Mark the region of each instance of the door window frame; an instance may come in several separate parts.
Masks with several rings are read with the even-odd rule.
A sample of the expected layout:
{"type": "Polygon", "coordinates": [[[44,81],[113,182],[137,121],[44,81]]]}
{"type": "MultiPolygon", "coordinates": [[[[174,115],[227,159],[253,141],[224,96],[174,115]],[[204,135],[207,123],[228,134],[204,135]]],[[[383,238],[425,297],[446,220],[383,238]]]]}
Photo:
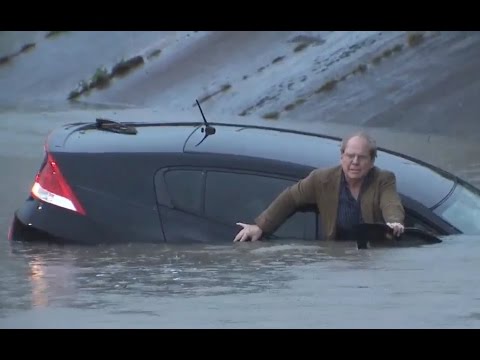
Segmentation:
{"type": "Polygon", "coordinates": [[[204,167],[192,166],[169,166],[161,169],[156,173],[154,182],[157,199],[157,203],[161,206],[165,206],[171,209],[193,215],[200,216],[204,216],[205,202],[206,178],[206,172],[204,167]],[[193,171],[201,173],[201,179],[200,210],[198,211],[181,207],[177,207],[174,202],[174,196],[169,189],[166,174],[172,171],[193,171]]]}
{"type": "Polygon", "coordinates": [[[417,201],[401,193],[401,198],[405,211],[405,223],[408,227],[408,218],[412,219],[415,222],[421,223],[422,227],[426,227],[431,232],[437,235],[447,235],[458,231],[440,217],[431,209],[421,204],[417,201]]]}
{"type": "MultiPolygon", "coordinates": [[[[289,175],[236,168],[221,167],[209,166],[181,165],[179,166],[167,166],[157,171],[154,182],[157,199],[157,203],[162,206],[165,206],[171,209],[193,215],[199,216],[215,223],[225,225],[225,223],[218,219],[207,215],[205,207],[206,205],[206,196],[207,176],[209,172],[245,175],[249,175],[288,181],[295,183],[303,178],[289,175]],[[200,211],[193,211],[190,209],[180,208],[174,205],[173,197],[169,190],[166,178],[166,174],[171,171],[186,171],[184,170],[201,172],[201,202],[200,211]]],[[[319,219],[318,208],[314,207],[309,207],[305,210],[300,210],[297,212],[309,212],[315,210],[315,227],[314,231],[316,240],[320,238],[319,219]]]]}
{"type": "MultiPolygon", "coordinates": [[[[213,217],[207,215],[205,207],[206,203],[206,186],[208,174],[210,172],[232,174],[249,175],[261,177],[281,180],[288,181],[292,182],[292,185],[301,180],[301,177],[298,178],[294,176],[283,175],[276,173],[256,171],[221,167],[210,167],[203,167],[205,172],[203,180],[204,181],[203,194],[203,212],[202,216],[210,221],[224,225],[226,224],[220,220],[213,217]]],[[[315,214],[314,218],[315,222],[315,226],[314,233],[315,239],[319,239],[319,223],[318,208],[315,207],[315,214]]],[[[313,207],[309,207],[306,211],[302,210],[296,212],[310,212],[308,209],[313,208],[313,207]]],[[[271,238],[275,237],[273,234],[271,238]]]]}

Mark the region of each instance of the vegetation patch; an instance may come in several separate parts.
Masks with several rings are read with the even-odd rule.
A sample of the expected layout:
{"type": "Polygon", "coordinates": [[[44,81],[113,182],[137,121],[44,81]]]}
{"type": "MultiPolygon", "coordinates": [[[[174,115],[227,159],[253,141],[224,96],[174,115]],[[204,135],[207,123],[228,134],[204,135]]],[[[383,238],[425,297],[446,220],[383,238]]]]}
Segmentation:
{"type": "Polygon", "coordinates": [[[100,88],[104,88],[109,84],[111,77],[105,67],[99,67],[89,81],[81,80],[78,84],[76,88],[69,93],[68,98],[70,100],[76,99],[76,98],[85,93],[96,87],[100,88]]]}
{"type": "Polygon", "coordinates": [[[257,102],[256,107],[261,107],[268,101],[274,100],[278,97],[276,96],[265,96],[257,102]]]}
{"type": "Polygon", "coordinates": [[[23,45],[19,50],[11,54],[4,56],[0,58],[0,65],[3,65],[9,63],[13,60],[14,57],[18,56],[22,53],[27,52],[34,48],[37,45],[34,43],[28,43],[24,45],[23,45]]]}
{"type": "MultiPolygon", "coordinates": [[[[231,84],[227,83],[220,87],[220,89],[212,93],[206,95],[202,97],[198,100],[200,104],[206,101],[223,92],[225,92],[231,88],[232,87],[231,84]]],[[[195,103],[191,106],[196,106],[196,103],[195,103]]]]}
{"type": "Polygon", "coordinates": [[[361,73],[365,73],[367,70],[367,66],[365,64],[361,64],[357,66],[358,67],[354,69],[352,73],[356,75],[357,74],[361,73]]]}
{"type": "Polygon", "coordinates": [[[45,36],[45,38],[49,38],[56,37],[61,34],[64,33],[68,32],[66,31],[49,31],[45,36]]]}
{"type": "Polygon", "coordinates": [[[306,102],[306,100],[302,98],[299,98],[295,101],[296,105],[300,105],[306,102]]]}
{"type": "Polygon", "coordinates": [[[253,105],[245,109],[241,112],[240,111],[239,116],[245,116],[250,113],[255,109],[256,105],[253,105]]]}
{"type": "Polygon", "coordinates": [[[265,119],[274,120],[278,119],[280,114],[277,112],[271,112],[264,114],[262,117],[265,119]]]}
{"type": "Polygon", "coordinates": [[[392,49],[386,49],[382,54],[382,56],[386,58],[386,57],[390,57],[393,53],[392,49]]]}
{"type": "MultiPolygon", "coordinates": [[[[376,65],[380,63],[383,59],[387,58],[403,50],[404,46],[404,44],[398,44],[389,49],[384,50],[381,54],[374,57],[371,62],[376,65]]],[[[407,37],[407,42],[409,46],[413,47],[418,45],[423,42],[425,38],[423,33],[417,33],[419,32],[415,33],[410,33],[407,37]]]]}
{"type": "Polygon", "coordinates": [[[311,42],[303,42],[299,44],[294,48],[293,52],[294,51],[295,52],[299,52],[305,49],[310,45],[311,45],[311,42]]]}
{"type": "Polygon", "coordinates": [[[8,56],[4,56],[0,58],[0,65],[6,64],[9,63],[12,57],[11,55],[6,55],[8,56]]]}
{"type": "Polygon", "coordinates": [[[325,40],[321,38],[307,35],[299,35],[292,38],[294,39],[289,40],[289,42],[296,43],[298,43],[293,50],[295,52],[299,52],[305,49],[311,45],[320,45],[326,42],[325,41],[325,40]]]}
{"type": "Polygon", "coordinates": [[[155,50],[154,50],[147,55],[147,58],[148,60],[152,58],[156,57],[161,54],[161,49],[157,49],[155,50]]]}
{"type": "Polygon", "coordinates": [[[396,45],[392,48],[393,53],[394,52],[400,52],[403,48],[403,44],[398,44],[396,45]]]}
{"type": "Polygon", "coordinates": [[[407,40],[408,44],[412,47],[414,47],[420,44],[424,41],[424,35],[421,33],[412,33],[414,34],[409,34],[407,40]]]}
{"type": "Polygon", "coordinates": [[[73,100],[77,98],[84,93],[88,91],[89,91],[90,87],[88,83],[86,81],[82,80],[78,83],[78,84],[77,88],[75,90],[71,91],[68,97],[69,100],[73,100]]]}
{"type": "Polygon", "coordinates": [[[99,88],[103,88],[107,86],[110,80],[110,75],[105,67],[101,67],[103,68],[98,68],[95,73],[92,77],[89,84],[89,88],[94,88],[98,87],[99,88]]]}
{"type": "Polygon", "coordinates": [[[374,64],[379,64],[382,60],[382,56],[380,55],[375,56],[372,60],[373,65],[374,64]]]}
{"type": "Polygon", "coordinates": [[[249,107],[244,110],[240,113],[239,112],[239,116],[244,116],[251,113],[253,111],[262,107],[269,102],[273,101],[278,100],[278,99],[280,92],[276,93],[278,94],[272,95],[268,95],[263,97],[259,100],[258,100],[256,104],[249,107]]]}
{"type": "Polygon", "coordinates": [[[111,75],[112,77],[119,76],[124,76],[134,69],[144,64],[144,60],[142,56],[136,56],[124,61],[123,59],[112,68],[111,75]]]}
{"type": "Polygon", "coordinates": [[[232,87],[231,84],[228,83],[223,85],[222,86],[220,90],[221,91],[223,92],[228,90],[232,87]]]}
{"type": "Polygon", "coordinates": [[[334,79],[328,81],[315,91],[315,93],[327,92],[333,90],[336,86],[338,82],[338,80],[334,79]]]}
{"type": "Polygon", "coordinates": [[[35,43],[29,43],[22,46],[22,47],[17,54],[18,54],[29,51],[29,50],[33,49],[36,45],[35,43]]]}
{"type": "Polygon", "coordinates": [[[71,100],[76,98],[92,89],[97,88],[102,89],[109,85],[110,81],[113,77],[120,76],[124,76],[135,68],[144,64],[144,60],[142,56],[136,56],[128,60],[122,60],[114,66],[110,72],[104,67],[97,68],[96,72],[94,74],[89,81],[81,80],[78,85],[77,88],[70,92],[67,99],[71,100]]]}
{"type": "Polygon", "coordinates": [[[403,44],[397,44],[391,48],[383,51],[382,54],[376,56],[372,59],[372,63],[376,65],[379,64],[382,60],[395,54],[396,53],[400,52],[403,48],[403,44]]]}
{"type": "Polygon", "coordinates": [[[286,57],[284,56],[278,56],[280,57],[276,57],[272,62],[272,64],[273,64],[277,63],[281,61],[286,57]]]}
{"type": "Polygon", "coordinates": [[[306,102],[306,100],[302,98],[298,98],[298,99],[293,102],[294,103],[287,104],[284,108],[285,111],[290,111],[294,109],[298,106],[301,105],[306,102]]]}

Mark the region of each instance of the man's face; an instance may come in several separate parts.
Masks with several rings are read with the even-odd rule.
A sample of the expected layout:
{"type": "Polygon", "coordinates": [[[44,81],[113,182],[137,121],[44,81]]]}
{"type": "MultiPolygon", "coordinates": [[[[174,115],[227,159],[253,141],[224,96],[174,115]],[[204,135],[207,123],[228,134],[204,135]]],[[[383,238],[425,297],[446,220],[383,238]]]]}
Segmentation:
{"type": "Polygon", "coordinates": [[[356,136],[350,139],[347,144],[344,152],[341,156],[341,164],[344,172],[347,179],[360,179],[365,177],[370,169],[373,167],[374,163],[370,156],[368,142],[364,138],[356,136]]]}

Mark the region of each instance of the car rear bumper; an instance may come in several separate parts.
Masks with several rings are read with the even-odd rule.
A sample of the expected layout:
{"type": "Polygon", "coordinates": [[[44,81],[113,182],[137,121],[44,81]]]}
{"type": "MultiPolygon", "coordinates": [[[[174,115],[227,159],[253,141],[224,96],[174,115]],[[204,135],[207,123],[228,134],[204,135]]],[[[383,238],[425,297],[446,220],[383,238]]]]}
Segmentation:
{"type": "Polygon", "coordinates": [[[109,236],[102,228],[94,223],[87,217],[65,209],[39,201],[30,197],[14,214],[11,226],[9,232],[9,238],[12,240],[37,241],[52,241],[64,243],[92,244],[102,242],[108,242],[109,236]]]}

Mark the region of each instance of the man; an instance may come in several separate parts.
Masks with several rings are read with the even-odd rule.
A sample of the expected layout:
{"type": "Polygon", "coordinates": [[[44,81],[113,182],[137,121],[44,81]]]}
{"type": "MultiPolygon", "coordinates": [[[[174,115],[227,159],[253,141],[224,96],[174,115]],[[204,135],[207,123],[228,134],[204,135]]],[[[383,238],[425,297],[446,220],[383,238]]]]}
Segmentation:
{"type": "Polygon", "coordinates": [[[367,134],[359,132],[343,140],[341,146],[341,158],[340,165],[331,168],[314,170],[308,176],[282,192],[255,220],[255,224],[236,223],[242,227],[233,241],[259,240],[263,234],[273,233],[298,207],[310,204],[314,204],[318,207],[324,231],[324,237],[329,240],[348,238],[348,231],[354,224],[383,222],[392,228],[394,233],[397,237],[403,233],[405,212],[396,188],[396,178],[392,172],[380,169],[374,165],[377,154],[376,142],[367,134]]]}

